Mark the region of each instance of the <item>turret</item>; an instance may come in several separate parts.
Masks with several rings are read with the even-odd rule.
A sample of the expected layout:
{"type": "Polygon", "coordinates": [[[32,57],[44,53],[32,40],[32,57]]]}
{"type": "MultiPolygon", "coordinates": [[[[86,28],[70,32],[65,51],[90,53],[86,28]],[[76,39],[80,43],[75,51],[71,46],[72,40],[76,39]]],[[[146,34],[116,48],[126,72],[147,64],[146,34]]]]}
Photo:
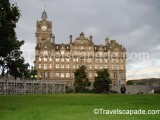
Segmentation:
{"type": "Polygon", "coordinates": [[[72,44],[72,35],[70,35],[70,44],[72,44]]]}
{"type": "Polygon", "coordinates": [[[110,43],[109,37],[106,37],[105,42],[105,43],[108,47],[110,43]]]}

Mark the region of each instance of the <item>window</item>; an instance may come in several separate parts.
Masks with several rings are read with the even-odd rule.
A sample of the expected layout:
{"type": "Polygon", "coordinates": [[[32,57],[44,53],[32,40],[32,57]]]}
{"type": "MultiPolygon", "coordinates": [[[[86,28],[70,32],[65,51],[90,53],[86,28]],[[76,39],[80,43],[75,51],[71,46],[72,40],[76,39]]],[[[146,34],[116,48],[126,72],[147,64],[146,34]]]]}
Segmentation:
{"type": "Polygon", "coordinates": [[[57,51],[59,48],[58,44],[56,47],[57,51]]]}
{"type": "Polygon", "coordinates": [[[51,63],[49,66],[50,70],[52,67],[51,63]]]}
{"type": "Polygon", "coordinates": [[[58,77],[59,77],[59,73],[56,73],[55,76],[58,77]]]}
{"type": "Polygon", "coordinates": [[[61,58],[61,62],[64,62],[64,58],[61,58]]]}
{"type": "Polygon", "coordinates": [[[68,63],[70,61],[68,57],[66,60],[68,63]]]}
{"type": "Polygon", "coordinates": [[[44,69],[47,69],[47,64],[44,64],[44,69]]]}
{"type": "Polygon", "coordinates": [[[59,64],[56,64],[56,68],[59,68],[59,64]]]}
{"type": "Polygon", "coordinates": [[[73,58],[73,62],[78,62],[78,58],[73,58]]]}
{"type": "Polygon", "coordinates": [[[41,64],[39,64],[39,68],[41,69],[41,64]]]}
{"type": "Polygon", "coordinates": [[[90,65],[89,68],[92,69],[92,65],[90,65]]]}
{"type": "Polygon", "coordinates": [[[50,56],[49,61],[52,61],[52,58],[50,56]]]}
{"type": "Polygon", "coordinates": [[[98,65],[95,65],[95,69],[98,69],[98,65]]]}
{"type": "Polygon", "coordinates": [[[64,51],[61,51],[61,54],[64,55],[64,51]]]}
{"type": "Polygon", "coordinates": [[[45,73],[45,77],[48,77],[48,73],[46,71],[45,73]]]}
{"type": "Polygon", "coordinates": [[[43,59],[39,58],[39,62],[40,61],[43,59]]]}
{"type": "Polygon", "coordinates": [[[67,49],[68,51],[69,47],[67,44],[67,49]]]}
{"type": "Polygon", "coordinates": [[[107,51],[107,47],[106,46],[104,47],[105,51],[107,51]]]}
{"type": "Polygon", "coordinates": [[[92,73],[90,73],[89,76],[92,77],[92,73]]]}
{"type": "Polygon", "coordinates": [[[44,58],[44,61],[47,61],[47,58],[44,58]]]}
{"type": "Polygon", "coordinates": [[[64,73],[61,73],[61,77],[64,78],[64,73]]]}
{"type": "Polygon", "coordinates": [[[66,73],[66,77],[70,77],[70,74],[68,73],[66,73]]]}
{"type": "Polygon", "coordinates": [[[44,54],[48,54],[48,51],[44,51],[44,54]]]}
{"type": "Polygon", "coordinates": [[[75,65],[73,65],[73,69],[75,69],[75,65]]]}
{"type": "Polygon", "coordinates": [[[97,47],[95,45],[95,50],[97,50],[97,47]]]}
{"type": "Polygon", "coordinates": [[[59,62],[59,58],[56,58],[56,62],[59,62]]]}

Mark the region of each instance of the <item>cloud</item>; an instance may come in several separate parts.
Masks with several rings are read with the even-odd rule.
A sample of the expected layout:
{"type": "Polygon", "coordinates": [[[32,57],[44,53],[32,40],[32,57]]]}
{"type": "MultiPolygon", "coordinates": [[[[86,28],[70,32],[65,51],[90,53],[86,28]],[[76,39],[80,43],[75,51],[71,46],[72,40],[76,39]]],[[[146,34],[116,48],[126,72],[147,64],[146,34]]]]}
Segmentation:
{"type": "MultiPolygon", "coordinates": [[[[160,58],[159,50],[160,42],[159,43],[160,37],[160,13],[159,15],[160,7],[160,0],[99,0],[101,1],[93,0],[12,0],[12,2],[16,2],[21,10],[22,15],[16,29],[17,33],[19,39],[24,39],[27,43],[23,49],[24,50],[26,49],[29,43],[33,52],[36,40],[35,35],[36,26],[36,22],[40,17],[45,5],[47,6],[46,10],[48,15],[49,20],[51,20],[53,24],[53,33],[56,37],[56,43],[69,43],[69,35],[72,34],[74,38],[78,37],[80,32],[84,32],[88,38],[88,36],[93,35],[93,41],[97,44],[104,44],[104,39],[108,36],[112,39],[116,39],[120,44],[124,45],[129,53],[135,52],[136,53],[145,52],[149,54],[151,61],[147,62],[146,66],[143,67],[138,63],[145,64],[146,60],[127,60],[127,79],[145,77],[159,76],[158,72],[150,72],[154,69],[159,70],[156,66],[160,58]],[[141,66],[139,69],[137,66],[141,66]],[[154,62],[155,65],[153,65],[153,60],[154,62]],[[150,71],[148,74],[147,71],[150,71]]],[[[32,62],[31,60],[28,62],[32,62]]]]}

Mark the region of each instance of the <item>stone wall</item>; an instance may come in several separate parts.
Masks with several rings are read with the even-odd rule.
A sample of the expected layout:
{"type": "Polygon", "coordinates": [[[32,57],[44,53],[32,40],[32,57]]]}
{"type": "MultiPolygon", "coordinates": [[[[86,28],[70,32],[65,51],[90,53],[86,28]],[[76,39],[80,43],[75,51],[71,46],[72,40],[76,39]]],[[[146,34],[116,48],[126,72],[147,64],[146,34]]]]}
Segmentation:
{"type": "MultiPolygon", "coordinates": [[[[142,92],[144,94],[149,94],[152,90],[152,86],[148,85],[129,85],[125,86],[126,88],[126,94],[136,94],[142,92]]],[[[118,91],[116,92],[120,93],[120,90],[121,86],[119,85],[115,85],[117,86],[113,86],[112,85],[111,90],[118,91]]]]}

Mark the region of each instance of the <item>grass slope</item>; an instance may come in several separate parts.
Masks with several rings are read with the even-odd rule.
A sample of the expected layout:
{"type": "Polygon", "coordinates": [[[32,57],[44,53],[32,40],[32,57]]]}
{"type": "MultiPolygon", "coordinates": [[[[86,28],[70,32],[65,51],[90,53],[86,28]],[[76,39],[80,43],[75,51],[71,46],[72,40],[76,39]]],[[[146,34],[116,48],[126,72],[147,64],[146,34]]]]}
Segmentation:
{"type": "Polygon", "coordinates": [[[94,115],[93,112],[94,108],[113,109],[130,109],[128,110],[137,109],[143,109],[147,110],[152,109],[152,110],[159,109],[160,111],[160,95],[109,95],[99,94],[101,95],[95,94],[55,94],[53,95],[18,95],[12,96],[10,95],[0,96],[0,120],[160,120],[160,115],[131,115],[133,116],[127,115],[94,115]]]}

